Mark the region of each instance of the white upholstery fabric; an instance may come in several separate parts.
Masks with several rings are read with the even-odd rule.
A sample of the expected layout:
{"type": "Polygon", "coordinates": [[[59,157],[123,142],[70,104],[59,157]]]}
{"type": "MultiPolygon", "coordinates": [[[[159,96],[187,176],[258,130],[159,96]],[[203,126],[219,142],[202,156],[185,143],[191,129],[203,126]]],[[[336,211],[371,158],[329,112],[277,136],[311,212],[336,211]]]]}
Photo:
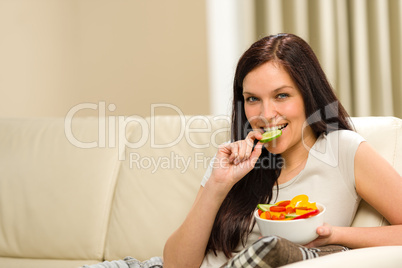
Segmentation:
{"type": "Polygon", "coordinates": [[[391,163],[398,172],[402,174],[402,142],[401,138],[402,132],[402,120],[394,117],[356,117],[351,119],[358,133],[359,132],[375,150],[391,163]]]}
{"type": "Polygon", "coordinates": [[[402,261],[402,246],[384,246],[386,247],[381,247],[357,249],[340,253],[324,256],[316,259],[312,259],[307,261],[299,262],[283,266],[285,268],[337,268],[341,267],[346,268],[377,268],[381,267],[392,268],[400,268],[402,261]]]}
{"type": "MultiPolygon", "coordinates": [[[[37,119],[33,120],[17,119],[0,119],[0,256],[21,258],[92,259],[102,259],[106,233],[118,165],[116,149],[80,149],[70,143],[66,138],[63,119],[37,119]]],[[[97,119],[74,119],[73,132],[77,140],[88,142],[97,140],[98,132],[97,119]]]]}
{"type": "Polygon", "coordinates": [[[89,265],[96,264],[100,262],[99,260],[76,260],[54,259],[39,259],[33,258],[35,259],[23,258],[8,258],[0,257],[0,267],[3,268],[76,268],[81,267],[84,265],[89,265]]]}

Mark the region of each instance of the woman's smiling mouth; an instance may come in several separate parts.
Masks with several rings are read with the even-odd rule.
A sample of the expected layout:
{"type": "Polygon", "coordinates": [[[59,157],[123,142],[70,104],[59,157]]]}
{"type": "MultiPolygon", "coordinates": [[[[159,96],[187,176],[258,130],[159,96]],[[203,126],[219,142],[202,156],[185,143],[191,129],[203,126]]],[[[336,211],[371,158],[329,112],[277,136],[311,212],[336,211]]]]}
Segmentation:
{"type": "Polygon", "coordinates": [[[264,128],[261,128],[264,132],[276,130],[282,130],[287,127],[288,123],[283,124],[272,127],[264,128]]]}

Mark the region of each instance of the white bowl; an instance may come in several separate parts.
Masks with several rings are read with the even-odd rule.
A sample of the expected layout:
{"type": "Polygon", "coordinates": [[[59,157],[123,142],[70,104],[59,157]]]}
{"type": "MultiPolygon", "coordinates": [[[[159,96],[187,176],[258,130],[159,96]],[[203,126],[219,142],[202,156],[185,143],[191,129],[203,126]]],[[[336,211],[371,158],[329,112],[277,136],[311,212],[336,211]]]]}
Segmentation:
{"type": "Polygon", "coordinates": [[[286,239],[297,244],[304,245],[312,241],[318,237],[316,231],[317,227],[324,225],[324,216],[326,209],[322,204],[317,203],[317,208],[321,211],[318,215],[308,218],[304,219],[292,220],[273,220],[261,219],[258,214],[258,210],[255,211],[254,215],[261,233],[264,236],[270,236],[275,235],[286,239]]]}

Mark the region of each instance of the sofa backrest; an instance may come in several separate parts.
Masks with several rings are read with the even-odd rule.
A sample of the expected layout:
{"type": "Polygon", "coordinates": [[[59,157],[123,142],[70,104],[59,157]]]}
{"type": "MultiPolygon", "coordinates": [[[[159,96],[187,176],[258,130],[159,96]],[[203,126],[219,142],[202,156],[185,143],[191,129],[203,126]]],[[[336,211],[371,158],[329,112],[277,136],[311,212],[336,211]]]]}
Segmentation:
{"type": "Polygon", "coordinates": [[[98,118],[75,118],[72,126],[65,129],[64,119],[56,119],[0,119],[0,256],[4,257],[49,259],[87,259],[102,260],[104,253],[104,247],[111,205],[118,172],[117,148],[101,148],[92,142],[99,141],[98,118]],[[83,149],[92,146],[96,148],[83,149]]]}
{"type": "Polygon", "coordinates": [[[63,118],[29,119],[0,119],[0,257],[47,259],[115,260],[130,255],[142,260],[161,254],[166,239],[183,220],[189,209],[200,186],[201,178],[218,145],[228,140],[227,117],[188,116],[184,117],[171,116],[144,118],[134,116],[119,118],[74,118],[71,123],[63,118]]]}

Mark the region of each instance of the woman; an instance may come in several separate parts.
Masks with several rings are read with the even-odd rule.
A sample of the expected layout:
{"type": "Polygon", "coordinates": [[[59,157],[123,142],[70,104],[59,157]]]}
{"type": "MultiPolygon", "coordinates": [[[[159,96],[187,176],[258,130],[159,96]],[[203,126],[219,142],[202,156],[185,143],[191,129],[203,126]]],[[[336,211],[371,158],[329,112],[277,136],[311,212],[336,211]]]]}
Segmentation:
{"type": "Polygon", "coordinates": [[[386,245],[402,244],[402,215],[394,212],[402,205],[402,179],[389,163],[379,156],[357,133],[353,132],[346,112],[335,96],[315,55],[306,42],[293,34],[280,34],[263,38],[252,45],[240,59],[235,73],[232,124],[232,142],[221,146],[204,178],[192,208],[184,222],[171,236],[165,245],[164,256],[165,267],[219,267],[238,252],[257,240],[259,235],[252,215],[257,204],[289,199],[299,194],[307,194],[311,199],[327,205],[326,224],[316,229],[319,237],[305,246],[314,247],[337,244],[352,248],[386,245]],[[349,227],[361,197],[380,212],[393,226],[369,228],[355,228],[349,227]],[[264,131],[273,128],[282,129],[282,136],[266,144],[259,142],[264,131]]]}

